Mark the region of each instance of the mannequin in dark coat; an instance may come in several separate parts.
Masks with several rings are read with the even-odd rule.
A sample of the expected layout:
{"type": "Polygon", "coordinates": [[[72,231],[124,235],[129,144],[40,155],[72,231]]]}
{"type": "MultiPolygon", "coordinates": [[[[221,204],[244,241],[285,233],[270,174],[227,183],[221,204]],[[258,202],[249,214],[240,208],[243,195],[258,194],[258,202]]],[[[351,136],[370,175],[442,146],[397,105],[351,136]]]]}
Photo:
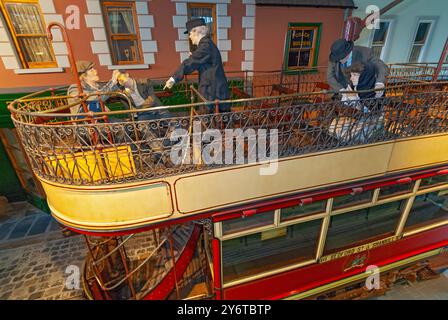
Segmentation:
{"type": "MultiPolygon", "coordinates": [[[[192,73],[197,70],[199,73],[199,85],[198,90],[207,101],[222,100],[228,100],[230,97],[227,81],[224,71],[221,55],[218,48],[213,42],[210,36],[206,35],[201,38],[197,46],[197,49],[192,53],[190,57],[184,60],[172,77],[167,83],[166,87],[170,88],[173,84],[181,81],[184,76],[192,73]]],[[[187,22],[187,31],[192,32],[197,27],[205,25],[202,18],[187,22]]],[[[226,105],[220,105],[219,112],[226,112],[230,111],[230,106],[226,105]]],[[[214,106],[209,107],[210,112],[213,112],[214,106]]]]}
{"type": "MultiPolygon", "coordinates": [[[[327,80],[332,90],[335,91],[345,90],[349,82],[349,81],[344,74],[344,69],[350,66],[344,66],[348,63],[350,64],[360,63],[364,65],[369,65],[374,66],[376,77],[375,89],[379,89],[384,88],[389,71],[387,65],[381,60],[375,57],[371,49],[366,47],[354,46],[354,42],[341,39],[334,42],[331,48],[330,60],[327,71],[327,80]]],[[[377,97],[381,97],[383,93],[377,91],[377,97]]]]}

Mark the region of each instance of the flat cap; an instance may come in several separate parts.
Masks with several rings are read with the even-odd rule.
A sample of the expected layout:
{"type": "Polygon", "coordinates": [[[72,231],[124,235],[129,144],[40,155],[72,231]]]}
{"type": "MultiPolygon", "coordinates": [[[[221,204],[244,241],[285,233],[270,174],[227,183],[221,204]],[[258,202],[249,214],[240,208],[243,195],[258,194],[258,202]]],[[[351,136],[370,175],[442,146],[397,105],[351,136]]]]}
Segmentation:
{"type": "Polygon", "coordinates": [[[94,63],[90,61],[86,61],[80,60],[82,61],[76,61],[76,66],[78,73],[78,75],[80,75],[86,72],[94,66],[94,63]]]}

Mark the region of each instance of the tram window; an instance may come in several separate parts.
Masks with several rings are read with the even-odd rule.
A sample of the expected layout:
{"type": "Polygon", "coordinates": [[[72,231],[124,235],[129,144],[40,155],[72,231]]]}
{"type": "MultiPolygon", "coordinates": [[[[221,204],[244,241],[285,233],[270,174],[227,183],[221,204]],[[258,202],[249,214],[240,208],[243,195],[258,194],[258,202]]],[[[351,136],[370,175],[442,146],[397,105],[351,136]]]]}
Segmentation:
{"type": "Polygon", "coordinates": [[[448,174],[444,174],[446,175],[439,175],[427,178],[422,179],[420,185],[420,189],[423,189],[439,185],[448,183],[448,174]]]}
{"type": "Polygon", "coordinates": [[[414,201],[413,205],[406,222],[405,229],[406,231],[440,222],[444,221],[448,221],[448,190],[444,190],[417,196],[414,201]]]}
{"type": "Polygon", "coordinates": [[[317,213],[321,213],[325,212],[327,200],[321,200],[323,201],[312,202],[314,203],[303,205],[299,205],[282,209],[281,210],[281,222],[282,222],[294,219],[303,216],[317,213]]]}
{"type": "Polygon", "coordinates": [[[335,197],[333,201],[333,210],[334,210],[350,206],[362,204],[371,202],[372,200],[373,194],[373,190],[368,190],[355,195],[350,194],[338,197],[335,197]]]}
{"type": "Polygon", "coordinates": [[[403,209],[407,200],[402,200],[385,204],[334,216],[331,218],[326,240],[324,254],[328,254],[342,250],[374,240],[393,235],[397,226],[403,209]]]}
{"type": "Polygon", "coordinates": [[[274,224],[274,217],[275,211],[270,211],[262,213],[257,214],[248,217],[228,220],[222,222],[222,227],[223,235],[227,235],[233,233],[239,232],[255,228],[274,224]]]}
{"type": "Polygon", "coordinates": [[[413,187],[414,185],[414,181],[411,181],[413,182],[402,184],[398,184],[387,186],[381,188],[380,191],[379,199],[382,199],[390,197],[408,193],[412,192],[413,187]]]}
{"type": "Polygon", "coordinates": [[[276,237],[263,238],[263,232],[223,241],[222,246],[222,257],[224,282],[236,280],[293,264],[312,259],[315,257],[319,235],[322,223],[322,219],[302,223],[288,226],[284,228],[287,232],[279,232],[276,237]]]}

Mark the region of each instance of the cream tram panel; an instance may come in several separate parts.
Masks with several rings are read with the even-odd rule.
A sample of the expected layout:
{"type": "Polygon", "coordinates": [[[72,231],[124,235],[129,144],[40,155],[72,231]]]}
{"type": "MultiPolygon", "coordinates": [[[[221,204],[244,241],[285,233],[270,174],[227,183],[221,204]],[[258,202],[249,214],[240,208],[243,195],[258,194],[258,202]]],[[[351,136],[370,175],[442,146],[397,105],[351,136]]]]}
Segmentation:
{"type": "Polygon", "coordinates": [[[389,166],[388,171],[394,171],[417,168],[429,165],[437,165],[448,161],[448,135],[444,134],[442,135],[427,136],[419,138],[411,138],[407,140],[397,141],[394,146],[389,166]]]}
{"type": "Polygon", "coordinates": [[[173,214],[173,210],[170,190],[168,184],[164,183],[156,183],[140,186],[120,186],[117,188],[110,187],[109,189],[97,189],[90,187],[71,187],[55,185],[42,181],[43,186],[47,195],[49,205],[53,214],[57,218],[74,226],[95,227],[103,228],[108,227],[117,227],[134,226],[141,223],[169,217],[173,214]]]}
{"type": "Polygon", "coordinates": [[[261,165],[248,166],[216,171],[198,175],[181,178],[174,183],[179,213],[191,213],[221,207],[271,196],[284,194],[344,182],[381,175],[386,172],[390,155],[393,147],[393,143],[380,144],[323,153],[291,159],[279,160],[278,171],[275,175],[260,175],[261,165]]]}

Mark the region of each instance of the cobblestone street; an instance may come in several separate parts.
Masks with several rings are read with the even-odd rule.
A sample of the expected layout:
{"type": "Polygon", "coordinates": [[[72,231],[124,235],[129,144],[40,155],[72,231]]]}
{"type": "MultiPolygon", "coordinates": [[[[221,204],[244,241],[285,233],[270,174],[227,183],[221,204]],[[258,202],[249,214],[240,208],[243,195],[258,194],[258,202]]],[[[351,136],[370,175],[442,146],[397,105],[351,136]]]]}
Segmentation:
{"type": "Polygon", "coordinates": [[[64,237],[58,224],[51,216],[25,203],[12,204],[11,210],[14,214],[0,221],[0,300],[9,299],[84,299],[82,289],[76,290],[70,290],[65,287],[66,278],[72,273],[65,273],[68,265],[76,265],[81,272],[86,252],[85,243],[83,237],[78,235],[68,237],[64,237]]]}

